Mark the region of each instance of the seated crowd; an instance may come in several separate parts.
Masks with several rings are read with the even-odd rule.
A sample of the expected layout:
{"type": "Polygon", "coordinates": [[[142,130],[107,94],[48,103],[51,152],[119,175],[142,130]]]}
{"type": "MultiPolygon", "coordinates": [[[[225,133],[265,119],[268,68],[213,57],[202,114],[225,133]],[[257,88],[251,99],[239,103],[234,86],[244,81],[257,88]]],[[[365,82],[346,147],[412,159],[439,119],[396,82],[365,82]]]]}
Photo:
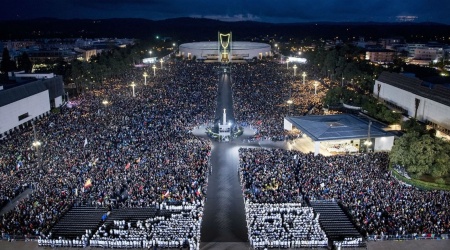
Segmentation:
{"type": "Polygon", "coordinates": [[[112,226],[108,226],[105,222],[94,235],[89,239],[89,245],[94,247],[113,248],[151,248],[155,247],[164,248],[174,248],[189,247],[189,249],[198,249],[200,240],[200,229],[202,212],[203,210],[200,201],[197,205],[173,206],[164,211],[174,211],[164,216],[158,216],[141,221],[139,219],[136,223],[123,220],[114,220],[112,226]]]}
{"type": "Polygon", "coordinates": [[[433,191],[421,190],[412,186],[404,184],[393,177],[388,169],[388,154],[383,152],[370,154],[340,155],[326,157],[321,155],[315,156],[311,153],[305,154],[300,152],[277,149],[240,148],[240,159],[241,177],[245,198],[248,202],[269,204],[288,203],[296,202],[302,198],[306,201],[317,200],[334,200],[342,203],[347,208],[355,223],[366,236],[381,236],[385,235],[400,236],[415,236],[444,235],[450,233],[450,211],[446,208],[450,207],[450,193],[446,191],[433,191]]]}
{"type": "Polygon", "coordinates": [[[245,204],[247,223],[250,244],[256,249],[275,248],[294,248],[317,247],[327,247],[328,243],[327,237],[321,228],[318,219],[319,215],[314,215],[312,207],[305,207],[298,203],[282,203],[278,204],[262,203],[253,203],[246,200],[245,204]]]}

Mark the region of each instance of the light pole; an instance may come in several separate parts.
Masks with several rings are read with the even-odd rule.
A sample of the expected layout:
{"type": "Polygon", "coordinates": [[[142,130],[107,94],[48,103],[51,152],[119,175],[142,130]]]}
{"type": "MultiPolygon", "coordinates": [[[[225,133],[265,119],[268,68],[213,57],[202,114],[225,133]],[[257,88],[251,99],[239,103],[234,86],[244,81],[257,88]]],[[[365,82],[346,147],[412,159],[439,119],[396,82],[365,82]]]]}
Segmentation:
{"type": "Polygon", "coordinates": [[[366,141],[365,140],[364,144],[366,147],[367,152],[369,152],[369,148],[372,144],[372,142],[370,136],[372,121],[369,121],[368,126],[368,137],[366,141]]]}
{"type": "Polygon", "coordinates": [[[163,63],[164,61],[161,57],[160,61],[161,65],[161,69],[163,69],[163,63]]]}
{"type": "Polygon", "coordinates": [[[152,68],[154,72],[154,76],[156,76],[156,65],[153,65],[152,68]]]}
{"type": "Polygon", "coordinates": [[[294,72],[294,76],[295,78],[296,74],[297,65],[295,65],[293,66],[294,72]]]}
{"type": "Polygon", "coordinates": [[[147,85],[146,80],[146,79],[148,76],[147,72],[144,72],[143,76],[145,80],[144,85],[147,85]]]}
{"type": "Polygon", "coordinates": [[[305,82],[306,72],[303,72],[302,74],[303,80],[303,84],[305,84],[305,82]]]}
{"type": "Polygon", "coordinates": [[[319,85],[318,81],[314,81],[313,86],[314,84],[315,90],[314,95],[317,95],[317,86],[319,85]]]}
{"type": "Polygon", "coordinates": [[[41,164],[40,165],[41,158],[40,152],[39,149],[40,145],[41,147],[41,142],[37,140],[37,135],[35,125],[33,121],[32,123],[34,138],[34,142],[33,140],[32,145],[36,150],[38,157],[39,167],[41,164]]]}
{"type": "Polygon", "coordinates": [[[289,58],[286,59],[287,70],[289,67],[288,66],[289,62],[289,58]]]}
{"type": "Polygon", "coordinates": [[[341,87],[343,87],[344,76],[343,78],[342,76],[341,87]]]}
{"type": "Polygon", "coordinates": [[[102,103],[103,105],[107,106],[109,102],[107,100],[103,100],[102,103]]]}
{"type": "Polygon", "coordinates": [[[287,101],[288,105],[288,115],[292,114],[291,113],[291,104],[294,102],[291,100],[289,100],[287,101]]]}
{"type": "Polygon", "coordinates": [[[130,86],[132,87],[132,92],[134,98],[135,96],[135,87],[136,85],[133,81],[130,86]]]}

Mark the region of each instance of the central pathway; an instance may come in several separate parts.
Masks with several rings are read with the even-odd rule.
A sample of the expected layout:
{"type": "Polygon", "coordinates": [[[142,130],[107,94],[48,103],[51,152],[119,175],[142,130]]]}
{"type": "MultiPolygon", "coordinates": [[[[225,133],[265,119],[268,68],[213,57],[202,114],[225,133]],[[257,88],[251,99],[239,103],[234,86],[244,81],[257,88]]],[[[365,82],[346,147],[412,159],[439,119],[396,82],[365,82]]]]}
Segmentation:
{"type": "Polygon", "coordinates": [[[222,125],[223,117],[223,109],[226,109],[227,121],[234,123],[233,101],[232,100],[231,76],[229,72],[227,73],[222,70],[219,74],[219,83],[218,90],[217,103],[215,115],[215,123],[216,125],[219,121],[222,125]]]}
{"type": "MultiPolygon", "coordinates": [[[[229,143],[213,142],[211,157],[212,172],[208,181],[207,198],[205,206],[201,231],[201,249],[249,249],[250,245],[248,244],[244,202],[240,185],[238,171],[239,159],[238,152],[239,146],[229,143]]],[[[231,83],[229,73],[221,73],[219,76],[219,82],[215,123],[221,122],[224,107],[226,110],[227,116],[227,120],[234,123],[231,83]]]]}

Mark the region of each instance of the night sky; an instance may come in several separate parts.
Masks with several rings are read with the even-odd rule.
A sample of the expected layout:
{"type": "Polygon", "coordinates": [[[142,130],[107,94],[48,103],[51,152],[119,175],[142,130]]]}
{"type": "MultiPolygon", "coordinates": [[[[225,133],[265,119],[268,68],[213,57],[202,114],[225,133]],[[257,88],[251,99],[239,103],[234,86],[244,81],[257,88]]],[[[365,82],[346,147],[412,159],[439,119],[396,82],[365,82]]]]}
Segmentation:
{"type": "Polygon", "coordinates": [[[76,18],[84,19],[129,18],[141,18],[157,20],[180,17],[200,17],[231,21],[247,20],[276,23],[329,21],[338,22],[365,22],[369,21],[380,22],[395,22],[400,20],[399,16],[412,16],[415,22],[434,22],[450,24],[450,0],[444,0],[2,0],[0,4],[2,11],[0,19],[9,20],[19,20],[46,17],[69,19],[76,18]]]}

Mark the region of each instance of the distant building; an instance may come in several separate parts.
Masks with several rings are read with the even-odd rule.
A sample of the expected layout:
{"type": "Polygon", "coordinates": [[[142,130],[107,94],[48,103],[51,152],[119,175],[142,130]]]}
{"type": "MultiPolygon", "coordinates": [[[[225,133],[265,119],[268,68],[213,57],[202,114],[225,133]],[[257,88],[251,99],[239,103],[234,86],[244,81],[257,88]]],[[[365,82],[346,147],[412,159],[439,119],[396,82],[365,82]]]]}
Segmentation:
{"type": "Polygon", "coordinates": [[[373,92],[375,96],[384,101],[391,106],[411,117],[415,117],[416,119],[429,125],[450,136],[450,89],[445,87],[445,84],[435,84],[413,77],[397,73],[383,72],[375,82],[373,92]]]}
{"type": "Polygon", "coordinates": [[[60,107],[63,103],[64,91],[62,77],[51,74],[25,74],[20,73],[16,74],[10,74],[11,78],[14,79],[13,83],[5,83],[0,91],[0,138],[1,138],[23,125],[48,114],[52,107],[60,107]]]}
{"type": "Polygon", "coordinates": [[[383,48],[388,48],[386,47],[390,46],[397,44],[401,44],[404,43],[404,39],[400,37],[395,37],[391,38],[383,38],[379,40],[379,44],[381,44],[383,48]]]}
{"type": "Polygon", "coordinates": [[[91,57],[95,56],[100,53],[100,51],[94,48],[76,48],[73,50],[79,53],[77,57],[77,59],[84,61],[90,61],[91,57]]]}
{"type": "Polygon", "coordinates": [[[435,42],[431,42],[426,44],[408,44],[408,58],[407,63],[411,64],[422,65],[426,66],[433,62],[437,62],[439,60],[444,56],[445,46],[441,44],[435,42]]]}
{"type": "Polygon", "coordinates": [[[27,48],[35,45],[36,43],[36,41],[32,40],[18,40],[14,41],[8,41],[5,43],[8,50],[18,50],[27,48]]]}
{"type": "Polygon", "coordinates": [[[75,59],[76,59],[77,55],[74,51],[60,50],[31,50],[27,52],[32,63],[41,63],[47,60],[54,61],[58,59],[62,59],[67,62],[69,62],[75,59]]]}
{"type": "Polygon", "coordinates": [[[395,57],[395,51],[386,49],[370,49],[366,51],[366,57],[365,59],[370,61],[371,62],[375,63],[382,64],[392,63],[395,57]]]}
{"type": "Polygon", "coordinates": [[[436,62],[438,60],[442,57],[443,52],[442,48],[437,48],[423,47],[425,48],[421,48],[415,49],[414,57],[410,60],[411,65],[412,64],[427,65],[432,62],[436,62]]]}

